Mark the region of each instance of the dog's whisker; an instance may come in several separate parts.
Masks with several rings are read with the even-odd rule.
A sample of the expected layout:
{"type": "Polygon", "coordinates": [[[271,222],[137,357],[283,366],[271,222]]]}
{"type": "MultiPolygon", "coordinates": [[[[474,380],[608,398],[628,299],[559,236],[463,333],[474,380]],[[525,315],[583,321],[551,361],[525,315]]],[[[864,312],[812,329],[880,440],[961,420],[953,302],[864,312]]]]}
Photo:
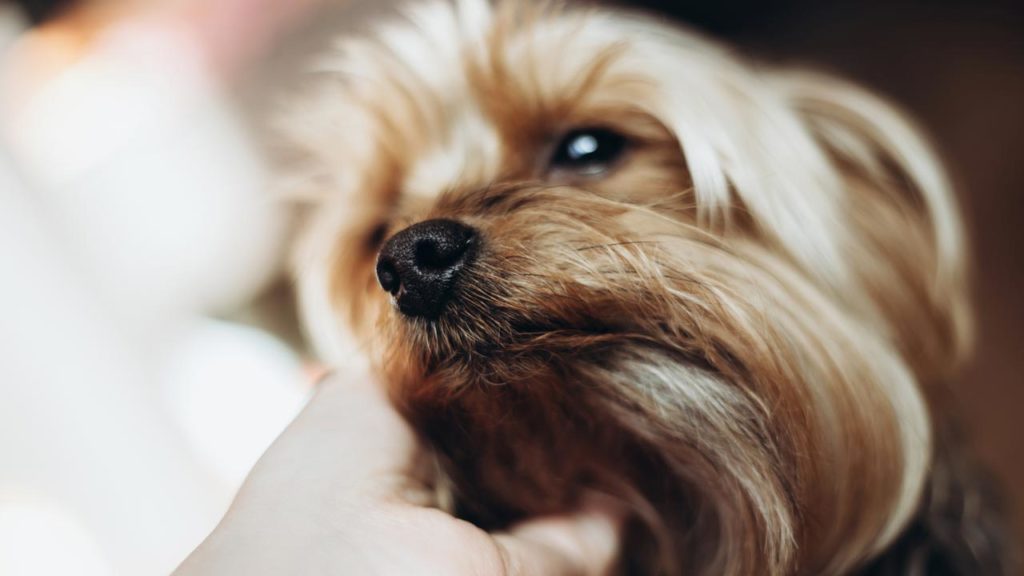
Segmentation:
{"type": "Polygon", "coordinates": [[[633,240],[629,241],[623,241],[597,244],[576,248],[579,252],[603,248],[608,248],[637,245],[651,245],[658,244],[658,241],[648,240],[633,240]]]}

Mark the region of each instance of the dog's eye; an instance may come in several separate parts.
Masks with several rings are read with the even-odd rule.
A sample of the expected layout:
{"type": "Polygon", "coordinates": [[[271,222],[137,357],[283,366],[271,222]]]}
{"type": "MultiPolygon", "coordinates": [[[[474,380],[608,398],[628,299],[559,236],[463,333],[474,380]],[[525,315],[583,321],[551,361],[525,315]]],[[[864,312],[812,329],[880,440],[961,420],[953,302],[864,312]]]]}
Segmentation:
{"type": "Polygon", "coordinates": [[[370,229],[365,238],[366,242],[367,248],[371,250],[377,250],[386,238],[388,230],[388,225],[385,221],[370,229]]]}
{"type": "Polygon", "coordinates": [[[598,174],[605,171],[621,157],[626,148],[627,141],[625,137],[613,131],[602,128],[588,128],[573,131],[564,136],[555,149],[550,165],[552,170],[567,170],[588,175],[598,174]]]}

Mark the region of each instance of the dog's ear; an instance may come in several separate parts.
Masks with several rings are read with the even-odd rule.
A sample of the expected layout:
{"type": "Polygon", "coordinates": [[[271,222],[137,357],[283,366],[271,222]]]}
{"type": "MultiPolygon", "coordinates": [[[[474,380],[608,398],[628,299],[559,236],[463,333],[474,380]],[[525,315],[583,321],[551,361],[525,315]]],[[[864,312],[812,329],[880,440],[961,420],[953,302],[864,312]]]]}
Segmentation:
{"type": "Polygon", "coordinates": [[[776,81],[784,97],[840,172],[847,192],[843,200],[852,230],[848,251],[854,264],[852,272],[879,307],[890,328],[921,373],[935,376],[958,363],[970,347],[971,325],[967,302],[964,232],[956,203],[943,165],[919,129],[894,106],[859,87],[829,76],[803,71],[776,75],[776,81]]]}
{"type": "Polygon", "coordinates": [[[829,76],[802,71],[777,75],[778,82],[792,106],[803,118],[817,139],[841,166],[853,170],[893,194],[892,200],[905,202],[908,208],[919,210],[930,222],[940,267],[948,271],[962,265],[962,232],[957,210],[946,174],[932,148],[915,125],[891,104],[855,85],[829,76]]]}

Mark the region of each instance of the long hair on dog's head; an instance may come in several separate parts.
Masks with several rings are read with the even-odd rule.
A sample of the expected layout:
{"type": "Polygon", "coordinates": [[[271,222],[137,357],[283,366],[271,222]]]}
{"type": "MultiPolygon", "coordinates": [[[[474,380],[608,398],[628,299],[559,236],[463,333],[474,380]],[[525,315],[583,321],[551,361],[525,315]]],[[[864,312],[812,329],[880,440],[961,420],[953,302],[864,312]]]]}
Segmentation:
{"type": "Polygon", "coordinates": [[[319,66],[323,80],[288,120],[289,137],[305,151],[299,186],[313,206],[296,266],[307,328],[322,354],[332,361],[351,336],[387,377],[396,400],[436,451],[456,511],[486,527],[571,507],[583,487],[615,494],[631,505],[639,522],[629,562],[647,572],[672,574],[845,573],[879,553],[898,536],[918,507],[933,449],[926,387],[951,376],[970,341],[960,223],[943,172],[916,131],[891,107],[859,89],[825,76],[756,66],[692,32],[631,14],[533,3],[462,0],[415,4],[402,20],[381,26],[371,38],[347,40],[319,66]],[[473,252],[434,315],[410,313],[377,283],[380,248],[409,226],[426,221],[454,222],[473,233],[473,252]]]}

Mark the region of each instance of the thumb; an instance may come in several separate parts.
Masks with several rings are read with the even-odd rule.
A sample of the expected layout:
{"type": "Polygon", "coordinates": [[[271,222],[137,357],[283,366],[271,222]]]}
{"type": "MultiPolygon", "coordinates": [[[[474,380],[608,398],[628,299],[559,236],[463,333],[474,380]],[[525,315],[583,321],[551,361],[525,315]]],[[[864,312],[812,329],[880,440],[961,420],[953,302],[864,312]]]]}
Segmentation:
{"type": "Polygon", "coordinates": [[[582,507],[573,514],[543,517],[527,521],[512,527],[508,533],[494,536],[504,556],[506,576],[605,576],[612,573],[619,555],[626,514],[623,505],[607,496],[591,495],[586,498],[582,507]]]}

